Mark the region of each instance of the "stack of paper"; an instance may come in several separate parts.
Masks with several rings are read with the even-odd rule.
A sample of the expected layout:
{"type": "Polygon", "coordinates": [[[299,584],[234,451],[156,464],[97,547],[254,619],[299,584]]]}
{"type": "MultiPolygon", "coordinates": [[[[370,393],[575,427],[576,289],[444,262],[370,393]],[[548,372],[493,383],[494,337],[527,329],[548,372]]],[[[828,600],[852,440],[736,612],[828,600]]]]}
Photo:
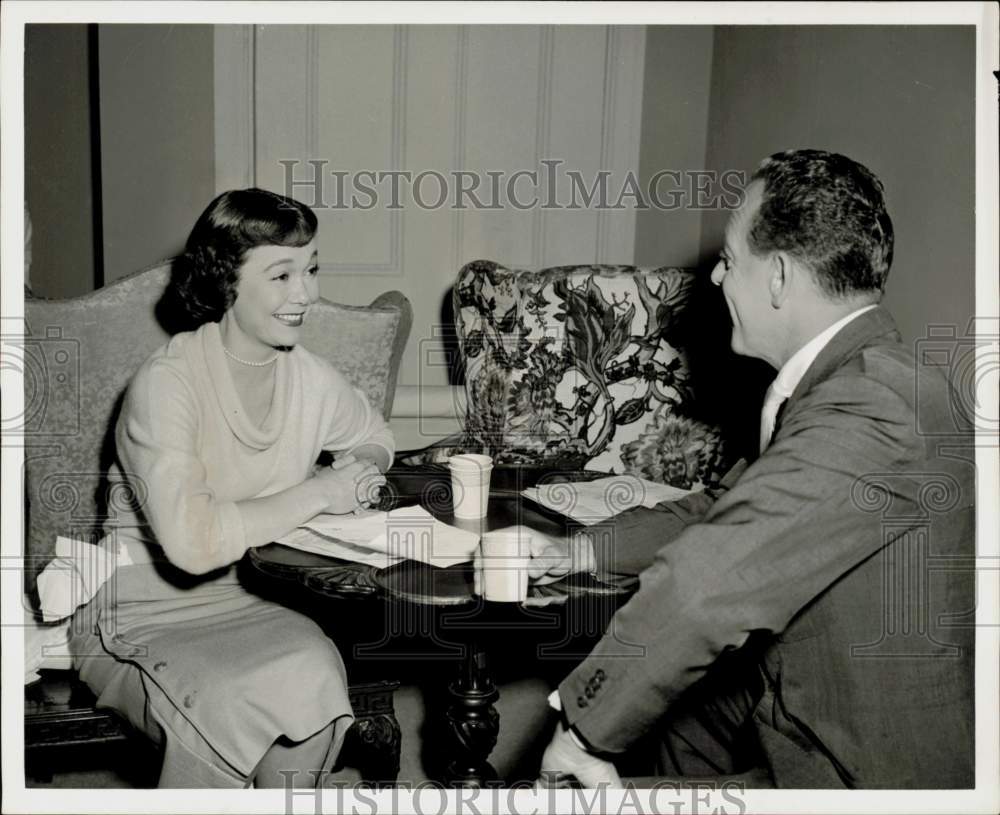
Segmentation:
{"type": "Polygon", "coordinates": [[[444,567],[471,560],[479,541],[479,535],[441,523],[420,506],[397,508],[389,512],[372,512],[360,516],[321,514],[277,541],[293,547],[333,557],[384,567],[405,559],[419,560],[435,566],[444,567]]]}
{"type": "Polygon", "coordinates": [[[334,558],[366,564],[379,568],[384,568],[399,562],[402,558],[390,557],[387,553],[325,537],[316,532],[304,527],[298,527],[275,541],[296,549],[334,558]]]}
{"type": "Polygon", "coordinates": [[[614,475],[589,482],[576,482],[545,484],[538,487],[525,489],[522,494],[545,507],[560,513],[584,525],[592,525],[606,520],[622,512],[640,506],[650,508],[663,501],[676,501],[695,491],[685,490],[629,475],[614,475]]]}

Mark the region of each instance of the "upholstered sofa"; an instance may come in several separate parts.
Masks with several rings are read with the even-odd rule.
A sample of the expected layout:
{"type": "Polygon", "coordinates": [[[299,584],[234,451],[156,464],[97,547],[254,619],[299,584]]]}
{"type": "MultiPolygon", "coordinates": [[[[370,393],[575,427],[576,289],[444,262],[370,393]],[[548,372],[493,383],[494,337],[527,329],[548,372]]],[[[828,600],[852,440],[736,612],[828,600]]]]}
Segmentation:
{"type": "MultiPolygon", "coordinates": [[[[23,435],[25,463],[25,592],[30,602],[38,574],[53,557],[57,535],[95,544],[115,522],[116,509],[131,499],[121,484],[108,484],[105,474],[114,454],[113,433],[127,383],[144,359],[168,339],[171,327],[159,306],[170,272],[170,262],[161,263],[84,296],[60,301],[26,297],[24,336],[4,336],[5,361],[20,365],[25,378],[24,415],[11,432],[23,435]]],[[[342,305],[322,299],[313,306],[303,329],[303,345],[333,363],[388,418],[391,413],[398,369],[413,317],[409,301],[399,292],[388,292],[366,307],[342,305]]],[[[49,670],[69,667],[63,655],[53,652],[41,664],[41,677],[26,688],[25,745],[28,772],[42,780],[51,774],[54,756],[71,748],[90,753],[96,747],[128,743],[128,727],[110,711],[95,709],[92,694],[67,670],[49,670]]],[[[350,761],[370,779],[394,778],[399,765],[399,728],[393,714],[392,694],[399,682],[379,680],[351,684],[350,695],[357,719],[349,735],[350,761]]],[[[26,625],[26,649],[38,650],[49,627],[26,625]]],[[[37,665],[36,653],[25,653],[37,665]]]]}
{"type": "MultiPolygon", "coordinates": [[[[38,572],[51,559],[57,534],[96,542],[106,521],[113,522],[117,502],[128,498],[102,478],[113,458],[113,431],[126,385],[143,360],[168,339],[171,327],[159,304],[171,270],[168,261],[114,282],[88,295],[62,300],[28,298],[25,302],[25,340],[10,339],[11,350],[21,353],[25,385],[23,428],[27,501],[26,552],[29,591],[38,572]]],[[[321,299],[313,308],[303,328],[303,345],[333,363],[352,383],[361,388],[386,418],[390,417],[399,364],[413,318],[409,302],[400,292],[388,292],[366,307],[342,305],[321,299]]]]}
{"type": "Polygon", "coordinates": [[[643,268],[619,265],[562,266],[534,271],[510,269],[492,261],[478,260],[461,268],[453,288],[453,302],[468,405],[463,433],[408,459],[413,462],[441,461],[456,451],[480,451],[492,455],[496,463],[625,472],[688,490],[716,484],[730,465],[718,428],[708,421],[693,392],[688,361],[693,316],[688,308],[697,278],[692,270],[681,268],[643,268]]]}

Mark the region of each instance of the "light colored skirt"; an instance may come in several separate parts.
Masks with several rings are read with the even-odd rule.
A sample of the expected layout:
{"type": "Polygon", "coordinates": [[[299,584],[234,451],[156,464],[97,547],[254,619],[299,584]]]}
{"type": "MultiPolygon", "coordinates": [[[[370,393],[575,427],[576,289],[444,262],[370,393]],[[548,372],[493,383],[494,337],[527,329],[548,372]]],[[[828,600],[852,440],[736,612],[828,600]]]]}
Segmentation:
{"type": "Polygon", "coordinates": [[[335,722],[333,742],[322,771],[331,769],[352,719],[344,664],[334,644],[312,620],[294,611],[251,594],[239,584],[233,567],[211,580],[179,579],[176,570],[149,563],[119,568],[111,580],[75,617],[71,645],[79,675],[98,696],[98,705],[119,710],[132,725],[165,747],[159,787],[242,787],[250,785],[256,766],[278,737],[301,742],[335,722]]]}

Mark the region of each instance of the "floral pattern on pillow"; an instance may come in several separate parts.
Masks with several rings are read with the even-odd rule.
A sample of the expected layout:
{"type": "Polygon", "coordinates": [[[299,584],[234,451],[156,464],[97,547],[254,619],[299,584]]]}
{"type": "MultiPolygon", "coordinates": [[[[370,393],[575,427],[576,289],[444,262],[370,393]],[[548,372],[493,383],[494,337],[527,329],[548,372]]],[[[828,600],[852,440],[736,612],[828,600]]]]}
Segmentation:
{"type": "Polygon", "coordinates": [[[511,270],[490,261],[474,261],[460,271],[453,293],[458,333],[465,364],[468,408],[464,435],[459,445],[428,450],[419,460],[442,460],[457,449],[485,451],[499,464],[527,464],[630,473],[685,489],[716,483],[723,471],[723,450],[719,431],[692,415],[693,396],[678,326],[694,282],[692,271],[678,268],[641,269],[630,266],[597,265],[556,267],[537,271],[511,270]]]}

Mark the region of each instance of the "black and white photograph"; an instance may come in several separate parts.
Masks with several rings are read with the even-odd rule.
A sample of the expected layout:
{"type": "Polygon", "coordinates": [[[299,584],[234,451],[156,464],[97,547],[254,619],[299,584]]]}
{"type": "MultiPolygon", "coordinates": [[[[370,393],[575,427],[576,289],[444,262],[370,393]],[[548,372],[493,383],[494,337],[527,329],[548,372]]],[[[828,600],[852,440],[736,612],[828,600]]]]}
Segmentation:
{"type": "Polygon", "coordinates": [[[505,813],[990,813],[1000,810],[1000,457],[1000,283],[998,150],[999,6],[995,3],[625,3],[55,2],[12,0],[2,6],[2,83],[2,808],[4,812],[505,813]]]}

